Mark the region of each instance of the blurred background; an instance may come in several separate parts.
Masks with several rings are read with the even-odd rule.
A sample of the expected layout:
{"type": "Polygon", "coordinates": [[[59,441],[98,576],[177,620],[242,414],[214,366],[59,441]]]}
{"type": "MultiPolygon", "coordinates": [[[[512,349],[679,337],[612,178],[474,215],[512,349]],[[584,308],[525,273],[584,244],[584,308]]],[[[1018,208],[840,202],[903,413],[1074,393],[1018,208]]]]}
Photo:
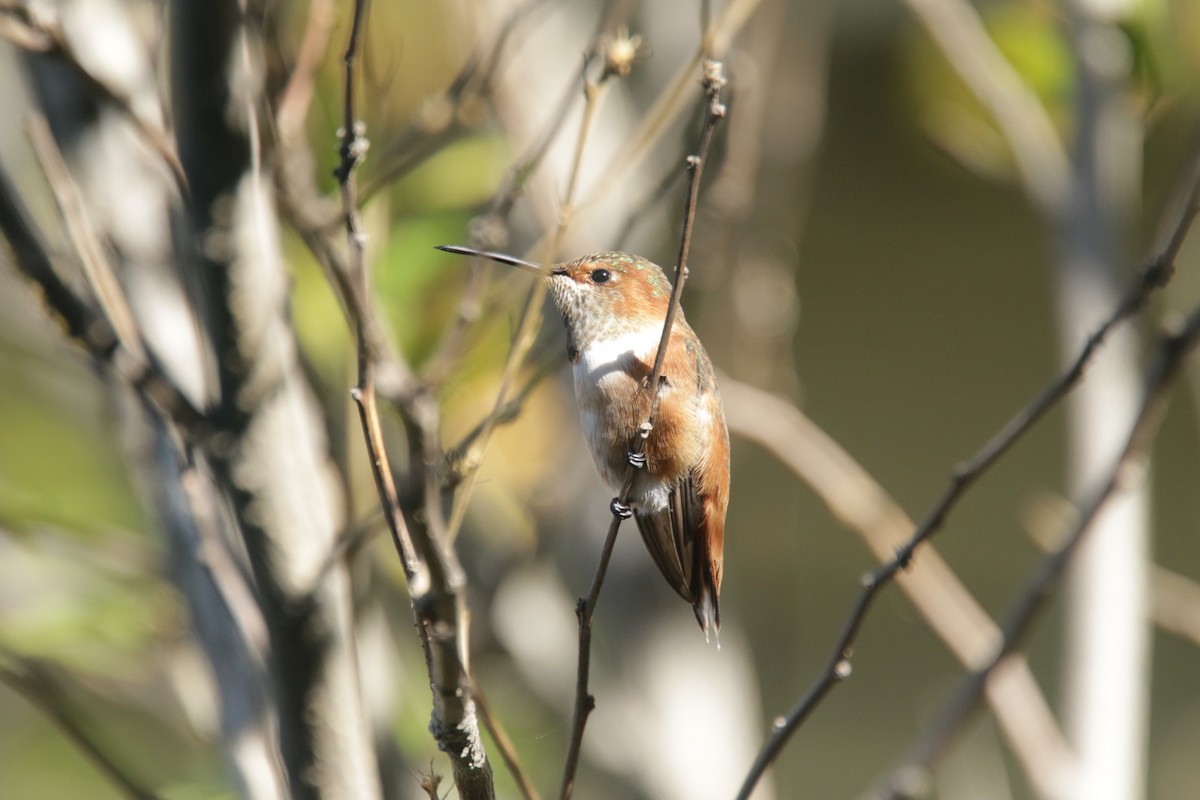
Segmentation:
{"type": "MultiPolygon", "coordinates": [[[[372,144],[359,174],[375,301],[390,341],[418,372],[435,362],[463,306],[464,286],[477,306],[437,385],[444,448],[455,448],[491,411],[534,278],[432,248],[469,242],[548,262],[599,250],[632,250],[670,270],[679,247],[685,156],[696,144],[702,31],[728,76],[728,116],[719,129],[703,186],[683,307],[721,373],[733,445],[720,648],[705,644],[689,610],[661,580],[631,526],[622,531],[596,614],[592,679],[597,706],[587,729],[576,797],[732,798],[774,721],[807,689],[827,660],[863,575],[878,563],[852,521],[875,497],[850,493],[837,505],[763,442],[762,420],[780,431],[775,447],[792,447],[781,415],[801,411],[862,467],[911,519],[921,520],[974,452],[1060,371],[1066,354],[1111,310],[1181,206],[1173,198],[1195,155],[1200,120],[1200,3],[989,2],[390,3],[371,7],[361,57],[358,115],[372,144]],[[1011,132],[1037,129],[1018,113],[1014,129],[979,100],[977,85],[1004,84],[985,64],[982,84],[963,79],[965,58],[978,51],[960,27],[940,40],[933,22],[947,7],[982,25],[1026,97],[1043,111],[1061,177],[1023,162],[1011,132]],[[621,41],[636,53],[628,76],[612,75],[597,90],[574,186],[569,182],[585,119],[580,72],[597,81],[605,48],[621,41]],[[1090,124],[1110,137],[1096,163],[1100,209],[1087,225],[1075,213],[1088,160],[1076,153],[1090,124]],[[1078,230],[1103,223],[1098,248],[1109,263],[1091,276],[1102,287],[1080,292],[1070,281],[1078,230]],[[495,201],[519,174],[520,190],[499,214],[495,201]]],[[[163,798],[240,797],[221,740],[212,669],[179,596],[160,522],[139,462],[146,443],[130,442],[128,397],[66,337],[6,250],[0,251],[0,798],[128,797],[80,749],[37,696],[39,686],[121,765],[163,798]]],[[[575,679],[575,598],[586,593],[609,521],[609,493],[595,473],[577,423],[564,337],[556,312],[546,316],[516,372],[519,414],[494,428],[468,489],[447,489],[448,515],[469,491],[456,546],[468,581],[472,676],[546,796],[555,793],[569,733],[575,679]]],[[[1200,361],[1192,360],[1146,460],[1141,521],[1122,530],[1140,544],[1132,590],[1134,789],[1059,797],[1200,797],[1200,361]]],[[[964,674],[963,664],[896,585],[882,591],[853,650],[853,673],[793,736],[755,797],[855,797],[876,783],[919,737],[964,674]]],[[[1079,405],[1060,404],[964,496],[933,541],[942,559],[984,612],[1001,620],[1050,543],[1069,528],[1080,489],[1113,460],[1087,451],[1086,441],[1126,434],[1130,409],[1086,433],[1079,405]]],[[[385,532],[348,551],[362,689],[376,728],[384,797],[424,797],[417,780],[433,771],[451,780],[429,731],[429,687],[403,576],[385,532]]],[[[29,112],[56,96],[22,34],[42,19],[62,20],[62,34],[84,62],[101,20],[124,33],[151,107],[170,108],[164,16],[178,4],[106,1],[45,3],[50,17],[29,17],[23,4],[0,3],[0,160],[60,254],[70,246],[26,132],[29,112]]],[[[356,380],[352,335],[337,295],[292,217],[281,215],[291,319],[345,499],[347,529],[383,532],[349,388],[356,380]]],[[[313,160],[270,162],[282,187],[297,170],[332,199],[349,3],[263,3],[247,17],[260,33],[267,75],[299,63],[309,35],[318,41],[310,104],[298,133],[313,160]]],[[[993,711],[983,707],[926,778],[927,795],[971,799],[1057,796],[1031,776],[993,711]]],[[[1084,386],[1121,394],[1107,382],[1123,368],[1134,399],[1160,332],[1200,302],[1200,245],[1188,240],[1177,258],[1178,273],[1102,355],[1084,386]]],[[[1087,681],[1071,648],[1079,646],[1071,599],[1056,590],[1021,649],[1069,748],[1078,747],[1076,684],[1087,681]]],[[[486,735],[502,797],[519,795],[486,735]]],[[[134,191],[114,163],[100,196],[134,191]]],[[[385,412],[389,443],[404,452],[405,427],[385,412]]]]}

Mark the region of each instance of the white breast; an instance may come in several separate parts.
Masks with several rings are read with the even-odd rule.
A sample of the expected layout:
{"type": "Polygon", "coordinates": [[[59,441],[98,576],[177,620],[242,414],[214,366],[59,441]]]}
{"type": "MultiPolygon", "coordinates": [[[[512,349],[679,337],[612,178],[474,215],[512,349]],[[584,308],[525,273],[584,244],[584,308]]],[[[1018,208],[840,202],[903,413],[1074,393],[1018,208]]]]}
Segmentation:
{"type": "Polygon", "coordinates": [[[637,329],[608,338],[595,340],[580,352],[580,357],[573,367],[577,388],[582,379],[589,379],[594,383],[613,371],[622,367],[621,362],[631,356],[641,358],[654,351],[661,337],[662,329],[662,322],[654,322],[637,329]]]}

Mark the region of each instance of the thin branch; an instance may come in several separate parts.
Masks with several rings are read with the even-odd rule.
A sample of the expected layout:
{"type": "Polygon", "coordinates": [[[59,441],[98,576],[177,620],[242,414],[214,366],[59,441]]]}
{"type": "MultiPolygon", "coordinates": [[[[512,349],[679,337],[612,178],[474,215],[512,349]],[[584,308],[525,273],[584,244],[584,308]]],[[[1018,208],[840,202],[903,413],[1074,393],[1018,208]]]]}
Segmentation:
{"type": "Polygon", "coordinates": [[[1050,115],[989,36],[978,13],[969,3],[958,0],[903,0],[940,48],[951,66],[991,115],[1009,144],[1018,173],[1027,192],[1038,205],[1056,217],[1067,202],[1068,186],[1068,167],[1067,158],[1050,115]]]}
{"type": "Polygon", "coordinates": [[[465,581],[455,556],[439,542],[438,486],[429,469],[437,449],[437,409],[429,395],[419,392],[406,399],[403,410],[415,467],[425,479],[424,521],[411,530],[402,515],[381,428],[376,399],[375,354],[369,340],[371,309],[369,298],[370,277],[365,258],[365,239],[359,215],[355,171],[367,148],[356,113],[356,59],[367,8],[367,0],[357,0],[344,57],[343,116],[339,164],[335,172],[340,187],[348,250],[347,266],[361,304],[354,319],[357,344],[358,382],[351,393],[358,407],[369,460],[386,521],[406,577],[429,674],[433,700],[431,730],[440,748],[448,754],[461,798],[494,798],[493,776],[480,737],[467,666],[467,635],[462,590],[465,581]]]}
{"type": "Polygon", "coordinates": [[[483,724],[493,739],[524,800],[540,800],[540,796],[520,762],[514,745],[506,730],[500,722],[492,713],[490,706],[479,687],[473,687],[472,693],[483,724]]]}
{"type": "Polygon", "coordinates": [[[279,129],[281,139],[288,141],[300,136],[315,92],[315,76],[325,58],[334,24],[334,0],[310,0],[306,24],[294,65],[284,88],[279,94],[275,122],[279,129]]]}
{"type": "Polygon", "coordinates": [[[355,0],[352,25],[344,58],[344,112],[339,165],[335,172],[341,189],[348,250],[348,271],[358,280],[353,292],[363,303],[354,315],[358,365],[358,384],[351,393],[360,411],[360,418],[373,476],[382,503],[383,513],[411,591],[414,595],[425,590],[429,582],[399,507],[394,480],[387,456],[376,402],[374,353],[369,345],[368,313],[369,275],[365,261],[365,239],[358,210],[355,168],[365,154],[366,142],[361,137],[361,126],[357,119],[355,107],[355,60],[368,0],[355,0]]]}
{"type": "Polygon", "coordinates": [[[456,135],[461,128],[459,120],[461,110],[472,101],[490,95],[492,79],[510,39],[521,23],[549,0],[527,0],[512,11],[490,44],[470,57],[442,96],[432,99],[416,122],[381,147],[378,169],[365,180],[362,196],[367,199],[410,170],[456,135]]]}
{"type": "Polygon", "coordinates": [[[179,189],[186,194],[187,180],[180,161],[175,141],[170,131],[146,119],[135,109],[132,99],[121,90],[93,74],[81,61],[77,52],[62,27],[57,8],[46,4],[3,2],[0,6],[0,19],[7,22],[7,26],[0,26],[0,35],[6,35],[16,44],[28,50],[59,58],[77,74],[84,84],[98,96],[107,100],[129,120],[143,140],[157,153],[170,172],[179,189]]]}
{"type": "Polygon", "coordinates": [[[128,302],[89,218],[81,195],[54,140],[45,117],[33,112],[27,121],[27,130],[33,149],[49,185],[75,252],[79,256],[84,275],[122,345],[139,359],[145,359],[146,354],[140,331],[128,302]]]}
{"type": "Polygon", "coordinates": [[[475,443],[485,430],[509,424],[517,419],[530,394],[548,377],[558,369],[558,362],[547,359],[540,364],[513,397],[479,423],[460,440],[459,444],[448,450],[445,455],[446,488],[452,488],[462,481],[467,473],[463,462],[475,443]]]}
{"type": "MultiPolygon", "coordinates": [[[[732,0],[721,6],[719,12],[706,29],[701,43],[691,58],[681,67],[642,118],[637,128],[631,133],[599,172],[600,177],[576,206],[569,228],[580,225],[630,172],[644,167],[644,162],[653,148],[671,129],[671,124],[689,109],[696,83],[694,76],[707,57],[721,58],[728,48],[730,41],[745,24],[762,0],[732,0]]],[[[537,251],[545,242],[538,242],[532,249],[537,251]]]]}
{"type": "Polygon", "coordinates": [[[56,270],[43,237],[24,204],[4,167],[0,163],[0,232],[12,247],[16,265],[40,290],[47,305],[65,324],[67,334],[82,346],[95,362],[111,369],[172,422],[187,432],[193,441],[203,444],[211,438],[211,428],[205,416],[155,363],[122,346],[113,322],[73,288],[56,270]]]}
{"type": "Polygon", "coordinates": [[[1195,646],[1200,646],[1200,584],[1189,578],[1160,566],[1154,566],[1152,573],[1152,613],[1155,624],[1163,630],[1191,642],[1195,646]]]}
{"type": "Polygon", "coordinates": [[[1163,242],[1141,270],[1134,284],[1108,318],[1091,335],[1072,364],[995,434],[971,459],[955,469],[951,482],[941,497],[893,559],[862,578],[860,592],[849,611],[825,665],[807,691],[773,730],[748,773],[738,796],[739,800],[747,800],[769,765],[776,759],[791,736],[839,681],[849,675],[851,650],[867,614],[878,592],[909,564],[917,547],[937,531],[963,494],[1038,421],[1082,379],[1086,365],[1114,327],[1143,307],[1152,291],[1164,285],[1173,276],[1175,258],[1200,207],[1200,154],[1196,154],[1181,186],[1183,196],[1178,210],[1165,217],[1170,223],[1160,238],[1163,242]]]}
{"type": "MultiPolygon", "coordinates": [[[[533,346],[542,319],[541,306],[548,288],[546,281],[540,280],[533,284],[527,296],[512,346],[501,372],[500,383],[491,411],[482,424],[482,429],[469,450],[463,454],[461,467],[462,483],[455,496],[448,525],[448,535],[453,542],[463,522],[482,460],[499,415],[507,405],[508,397],[520,367],[533,346]]],[[[585,57],[582,68],[585,104],[573,155],[568,181],[555,235],[548,246],[548,261],[553,261],[557,256],[562,234],[570,223],[574,208],[574,200],[580,168],[596,111],[600,104],[609,73],[605,71],[595,83],[588,79],[586,74],[592,59],[585,57]]]]}
{"type": "Polygon", "coordinates": [[[1083,540],[1096,517],[1114,494],[1142,478],[1145,471],[1136,466],[1157,429],[1166,405],[1166,393],[1186,357],[1200,340],[1200,308],[1196,308],[1180,331],[1162,340],[1158,360],[1146,380],[1143,401],[1119,456],[1100,484],[1081,505],[1078,518],[1063,544],[1039,564],[1019,594],[1002,628],[1003,638],[994,655],[987,665],[966,678],[910,753],[872,796],[883,798],[907,797],[914,778],[924,775],[976,707],[987,678],[1004,658],[1016,649],[1083,540]]]}
{"type": "MultiPolygon", "coordinates": [[[[585,50],[582,67],[576,74],[577,78],[567,86],[539,134],[521,157],[515,161],[486,205],[486,210],[472,221],[468,234],[468,246],[478,250],[501,250],[507,242],[504,227],[517,201],[523,194],[528,182],[542,162],[551,145],[563,129],[566,117],[581,92],[586,92],[593,62],[618,43],[634,43],[624,71],[610,69],[611,59],[605,57],[605,70],[598,82],[602,83],[614,73],[624,77],[639,51],[640,38],[627,36],[624,31],[616,37],[605,37],[603,33],[618,21],[609,19],[615,2],[610,0],[585,50]]],[[[457,316],[427,363],[423,376],[427,386],[433,388],[444,382],[459,355],[470,326],[480,316],[480,299],[492,270],[482,269],[473,260],[467,284],[460,297],[457,316]]],[[[572,171],[577,172],[579,166],[577,161],[572,166],[572,171]]],[[[575,189],[569,189],[567,196],[572,197],[575,189]]],[[[555,246],[550,248],[552,254],[558,250],[555,246]]]]}
{"type": "Polygon", "coordinates": [[[66,700],[64,690],[44,663],[12,652],[6,648],[0,648],[0,657],[7,661],[14,662],[15,666],[0,665],[0,682],[8,686],[23,697],[56,725],[73,745],[94,764],[116,789],[133,800],[159,800],[159,796],[139,782],[106,751],[100,740],[87,732],[66,700]]]}
{"type": "MultiPolygon", "coordinates": [[[[792,403],[726,376],[719,377],[730,433],[754,442],[776,457],[819,496],[842,524],[858,533],[881,564],[889,561],[914,528],[912,520],[860,464],[792,403]]],[[[1054,717],[1024,658],[1014,653],[1005,669],[994,675],[987,688],[989,704],[1031,785],[1044,797],[1058,796],[1074,760],[1054,717]]],[[[910,570],[897,575],[898,584],[928,624],[967,670],[977,669],[990,657],[1001,637],[1000,630],[930,543],[910,570]]]]}
{"type": "MultiPolygon", "coordinates": [[[[716,126],[725,116],[725,107],[720,101],[720,93],[725,83],[721,62],[708,58],[703,65],[703,86],[708,100],[707,111],[696,153],[687,157],[686,162],[689,178],[678,260],[676,264],[672,292],[648,385],[652,393],[651,408],[646,421],[630,443],[630,460],[617,501],[621,505],[627,505],[637,471],[633,461],[644,452],[646,440],[651,434],[659,406],[661,378],[672,327],[679,308],[682,290],[688,274],[687,262],[703,170],[716,126]]],[[[567,800],[571,797],[587,720],[595,705],[595,699],[589,692],[590,656],[592,621],[614,545],[623,519],[614,512],[590,591],[586,599],[579,599],[576,609],[579,626],[579,648],[574,717],[560,794],[561,800],[567,800]]]]}
{"type": "MultiPolygon", "coordinates": [[[[486,206],[487,210],[473,220],[468,233],[468,246],[482,250],[496,250],[504,247],[505,225],[517,200],[523,193],[527,182],[542,161],[563,125],[565,119],[587,79],[587,63],[567,88],[539,137],[512,166],[486,206]]],[[[457,315],[426,365],[422,376],[427,386],[436,387],[446,380],[458,358],[470,327],[480,315],[480,299],[492,270],[472,261],[470,274],[459,300],[457,315]]]]}
{"type": "MultiPolygon", "coordinates": [[[[1189,577],[1154,563],[1150,568],[1150,591],[1149,614],[1154,625],[1163,631],[1200,647],[1200,584],[1189,577]]],[[[1078,520],[1078,511],[1064,498],[1056,497],[1038,505],[1036,519],[1029,532],[1034,543],[1045,553],[1050,553],[1060,544],[1067,527],[1078,520]]]]}

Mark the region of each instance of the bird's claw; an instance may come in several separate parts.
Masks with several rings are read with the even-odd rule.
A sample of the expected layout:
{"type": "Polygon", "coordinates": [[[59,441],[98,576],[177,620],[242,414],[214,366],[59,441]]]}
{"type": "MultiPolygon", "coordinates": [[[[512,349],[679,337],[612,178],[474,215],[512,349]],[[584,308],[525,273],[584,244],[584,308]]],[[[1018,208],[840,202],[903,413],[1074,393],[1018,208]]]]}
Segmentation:
{"type": "Polygon", "coordinates": [[[613,498],[610,505],[610,509],[613,515],[621,519],[628,519],[633,513],[630,505],[621,503],[619,498],[613,498]]]}
{"type": "Polygon", "coordinates": [[[628,463],[638,469],[644,469],[647,463],[647,455],[643,452],[631,452],[628,453],[628,463]]]}

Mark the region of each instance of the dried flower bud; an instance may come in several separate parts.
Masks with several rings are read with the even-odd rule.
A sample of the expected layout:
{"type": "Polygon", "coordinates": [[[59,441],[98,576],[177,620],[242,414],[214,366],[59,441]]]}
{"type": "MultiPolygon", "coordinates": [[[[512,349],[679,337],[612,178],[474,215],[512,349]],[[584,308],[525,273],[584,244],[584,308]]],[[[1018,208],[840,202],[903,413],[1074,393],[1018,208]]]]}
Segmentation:
{"type": "Polygon", "coordinates": [[[605,77],[612,75],[620,77],[628,76],[632,69],[634,62],[645,56],[646,48],[640,35],[630,35],[627,28],[621,28],[614,35],[607,37],[604,46],[605,67],[604,72],[605,77]]]}

